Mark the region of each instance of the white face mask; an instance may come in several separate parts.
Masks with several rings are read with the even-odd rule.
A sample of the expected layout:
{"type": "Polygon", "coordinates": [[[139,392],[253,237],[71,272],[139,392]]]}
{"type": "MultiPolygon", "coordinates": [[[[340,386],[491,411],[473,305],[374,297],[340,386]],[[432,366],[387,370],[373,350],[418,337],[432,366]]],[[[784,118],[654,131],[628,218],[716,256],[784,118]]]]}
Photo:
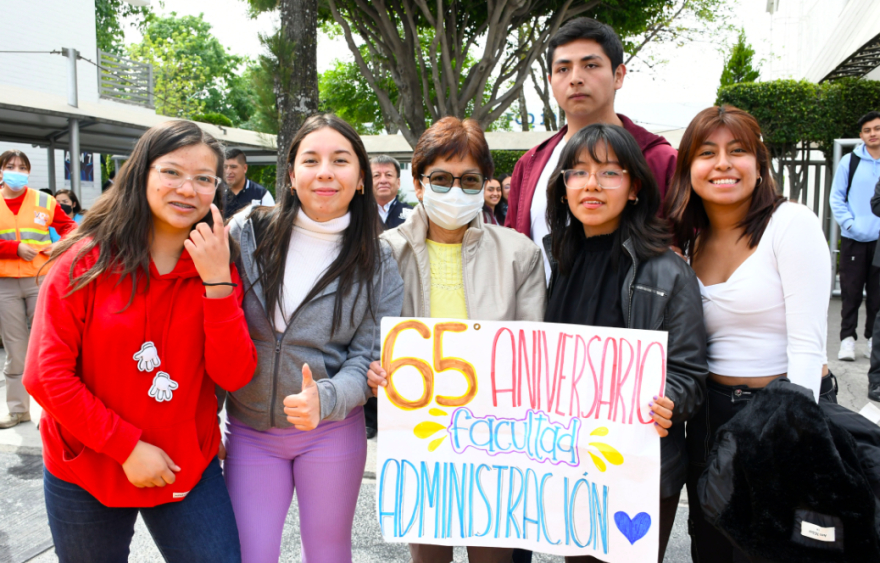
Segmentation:
{"type": "Polygon", "coordinates": [[[430,185],[422,182],[423,190],[423,204],[430,219],[439,226],[448,230],[455,230],[464,226],[471,222],[482,209],[484,202],[483,193],[471,194],[466,194],[459,187],[453,187],[448,193],[438,193],[433,190],[430,185]]]}

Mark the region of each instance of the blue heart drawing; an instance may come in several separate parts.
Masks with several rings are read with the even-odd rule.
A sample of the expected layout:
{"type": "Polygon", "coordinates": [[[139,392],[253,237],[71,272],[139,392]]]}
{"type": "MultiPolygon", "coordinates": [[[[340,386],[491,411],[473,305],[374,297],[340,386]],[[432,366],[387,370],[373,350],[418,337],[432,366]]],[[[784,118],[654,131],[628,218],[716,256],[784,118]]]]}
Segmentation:
{"type": "Polygon", "coordinates": [[[626,537],[631,544],[633,544],[646,535],[651,525],[651,519],[650,515],[644,512],[638,513],[632,520],[626,512],[620,511],[614,514],[615,523],[620,532],[626,537]]]}

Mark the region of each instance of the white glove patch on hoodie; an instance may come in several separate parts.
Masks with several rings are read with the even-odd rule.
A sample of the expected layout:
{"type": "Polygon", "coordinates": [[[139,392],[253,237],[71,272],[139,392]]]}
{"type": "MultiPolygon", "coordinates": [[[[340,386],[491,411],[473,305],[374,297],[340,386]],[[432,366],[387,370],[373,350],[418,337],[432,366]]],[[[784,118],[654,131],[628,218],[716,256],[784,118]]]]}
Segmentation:
{"type": "Polygon", "coordinates": [[[160,366],[161,362],[159,358],[157,349],[152,341],[147,341],[142,346],[139,352],[135,353],[133,358],[137,363],[138,370],[144,372],[151,372],[156,368],[160,366]]]}
{"type": "Polygon", "coordinates": [[[153,378],[153,383],[149,391],[149,396],[155,398],[157,402],[171,401],[172,397],[172,391],[178,388],[178,383],[172,380],[169,374],[161,371],[153,378]]]}

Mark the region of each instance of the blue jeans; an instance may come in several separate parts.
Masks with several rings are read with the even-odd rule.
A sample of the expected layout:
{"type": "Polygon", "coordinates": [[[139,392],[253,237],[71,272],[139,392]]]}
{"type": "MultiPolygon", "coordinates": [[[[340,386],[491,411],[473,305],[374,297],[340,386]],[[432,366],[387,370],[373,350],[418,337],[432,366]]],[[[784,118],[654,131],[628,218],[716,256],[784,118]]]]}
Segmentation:
{"type": "Polygon", "coordinates": [[[208,563],[240,563],[241,557],[238,532],[230,500],[219,462],[216,457],[205,470],[199,482],[182,501],[169,503],[149,508],[114,508],[103,505],[88,492],[79,486],[59,479],[44,469],[44,490],[49,523],[55,545],[55,551],[61,563],[127,563],[137,516],[139,512],[166,562],[208,563]]]}

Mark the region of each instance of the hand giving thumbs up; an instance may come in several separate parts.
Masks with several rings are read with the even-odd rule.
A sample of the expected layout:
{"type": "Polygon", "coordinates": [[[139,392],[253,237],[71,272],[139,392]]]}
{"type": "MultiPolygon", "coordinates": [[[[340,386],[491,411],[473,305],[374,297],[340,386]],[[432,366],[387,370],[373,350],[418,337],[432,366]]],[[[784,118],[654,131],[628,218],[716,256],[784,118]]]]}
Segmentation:
{"type": "Polygon", "coordinates": [[[308,364],[304,364],[302,370],[303,379],[301,392],[287,396],[283,401],[284,411],[287,416],[287,420],[299,430],[311,430],[317,427],[320,421],[320,400],[317,385],[313,379],[311,371],[308,364]]]}

